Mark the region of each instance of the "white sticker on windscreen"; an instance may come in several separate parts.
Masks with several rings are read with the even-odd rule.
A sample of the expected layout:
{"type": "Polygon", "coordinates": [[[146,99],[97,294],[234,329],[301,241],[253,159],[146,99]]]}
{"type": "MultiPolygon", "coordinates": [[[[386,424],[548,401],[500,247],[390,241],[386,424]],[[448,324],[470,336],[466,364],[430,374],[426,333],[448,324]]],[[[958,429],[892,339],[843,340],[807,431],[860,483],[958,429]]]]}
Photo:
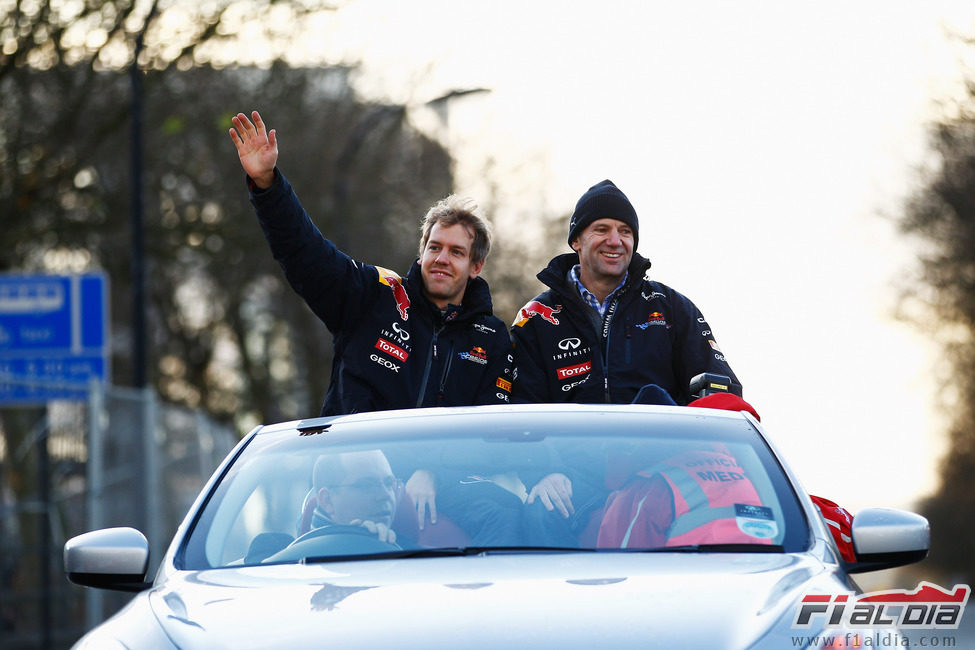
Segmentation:
{"type": "Polygon", "coordinates": [[[776,536],[779,531],[771,509],[767,507],[743,504],[735,504],[736,521],[739,529],[747,535],[761,539],[770,539],[776,536]]]}

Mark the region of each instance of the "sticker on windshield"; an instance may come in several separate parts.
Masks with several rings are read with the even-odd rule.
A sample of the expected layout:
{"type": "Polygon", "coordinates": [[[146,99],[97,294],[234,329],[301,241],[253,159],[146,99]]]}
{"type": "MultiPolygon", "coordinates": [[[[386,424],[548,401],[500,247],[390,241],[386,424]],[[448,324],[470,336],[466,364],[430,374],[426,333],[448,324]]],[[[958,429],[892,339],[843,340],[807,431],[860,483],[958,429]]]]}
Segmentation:
{"type": "Polygon", "coordinates": [[[779,533],[771,508],[755,505],[735,504],[736,523],[739,529],[747,535],[762,539],[771,539],[779,533]]]}

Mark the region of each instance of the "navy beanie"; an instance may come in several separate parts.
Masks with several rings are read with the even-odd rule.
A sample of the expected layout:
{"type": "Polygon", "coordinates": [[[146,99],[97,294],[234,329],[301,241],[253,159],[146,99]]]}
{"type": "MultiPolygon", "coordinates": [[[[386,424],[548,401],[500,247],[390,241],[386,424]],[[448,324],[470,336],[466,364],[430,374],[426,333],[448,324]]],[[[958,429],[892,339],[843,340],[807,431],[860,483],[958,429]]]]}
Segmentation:
{"type": "Polygon", "coordinates": [[[578,201],[570,220],[568,239],[569,245],[590,224],[594,221],[603,218],[609,218],[616,219],[625,223],[631,227],[634,237],[633,249],[636,250],[639,237],[639,227],[638,218],[634,208],[624,193],[609,180],[605,180],[589,188],[578,201]]]}

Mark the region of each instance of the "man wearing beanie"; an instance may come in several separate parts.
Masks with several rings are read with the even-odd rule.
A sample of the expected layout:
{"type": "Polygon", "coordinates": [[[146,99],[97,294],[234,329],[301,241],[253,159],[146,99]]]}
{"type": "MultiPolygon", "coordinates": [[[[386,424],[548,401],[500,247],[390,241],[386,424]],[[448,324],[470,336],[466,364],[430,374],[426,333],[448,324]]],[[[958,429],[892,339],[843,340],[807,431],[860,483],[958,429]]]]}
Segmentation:
{"type": "MultiPolygon", "coordinates": [[[[651,262],[635,252],[639,239],[639,217],[625,194],[608,179],[588,189],[578,201],[569,223],[568,242],[574,252],[556,256],[536,277],[549,288],[522,307],[510,330],[515,347],[513,402],[631,403],[642,387],[653,383],[667,392],[677,404],[686,405],[691,399],[689,384],[694,376],[706,372],[724,375],[739,384],[703,315],[689,299],[666,285],[645,278],[651,262]]],[[[538,484],[529,495],[529,504],[539,501],[548,512],[555,509],[565,517],[605,498],[601,480],[579,481],[554,473],[538,484]]]]}
{"type": "Polygon", "coordinates": [[[591,187],[578,201],[569,223],[568,242],[574,252],[556,256],[536,277],[550,288],[527,303],[519,312],[512,327],[517,373],[512,400],[527,402],[630,403],[644,384],[656,384],[668,392],[677,404],[688,404],[690,379],[704,371],[728,376],[737,384],[736,377],[718,347],[714,335],[700,311],[689,299],[666,285],[644,278],[651,262],[635,252],[639,241],[639,221],[635,210],[625,194],[608,179],[591,187]]]}

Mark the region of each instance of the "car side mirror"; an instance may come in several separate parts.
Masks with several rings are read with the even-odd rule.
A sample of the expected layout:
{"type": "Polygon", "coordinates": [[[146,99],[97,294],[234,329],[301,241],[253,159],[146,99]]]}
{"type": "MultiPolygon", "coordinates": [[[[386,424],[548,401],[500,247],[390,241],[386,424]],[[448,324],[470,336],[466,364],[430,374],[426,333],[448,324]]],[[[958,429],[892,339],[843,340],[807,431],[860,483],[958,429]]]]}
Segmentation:
{"type": "Polygon", "coordinates": [[[126,527],[95,530],[72,538],[65,543],[63,551],[64,570],[70,581],[81,586],[133,592],[142,591],[151,585],[145,581],[149,560],[149,546],[146,537],[138,530],[126,527]]]}
{"type": "Polygon", "coordinates": [[[919,515],[901,510],[885,508],[869,508],[861,511],[855,515],[851,526],[853,543],[856,555],[856,562],[846,564],[846,568],[849,573],[857,573],[880,570],[902,566],[923,560],[927,555],[930,544],[930,531],[927,519],[919,515]]]}

